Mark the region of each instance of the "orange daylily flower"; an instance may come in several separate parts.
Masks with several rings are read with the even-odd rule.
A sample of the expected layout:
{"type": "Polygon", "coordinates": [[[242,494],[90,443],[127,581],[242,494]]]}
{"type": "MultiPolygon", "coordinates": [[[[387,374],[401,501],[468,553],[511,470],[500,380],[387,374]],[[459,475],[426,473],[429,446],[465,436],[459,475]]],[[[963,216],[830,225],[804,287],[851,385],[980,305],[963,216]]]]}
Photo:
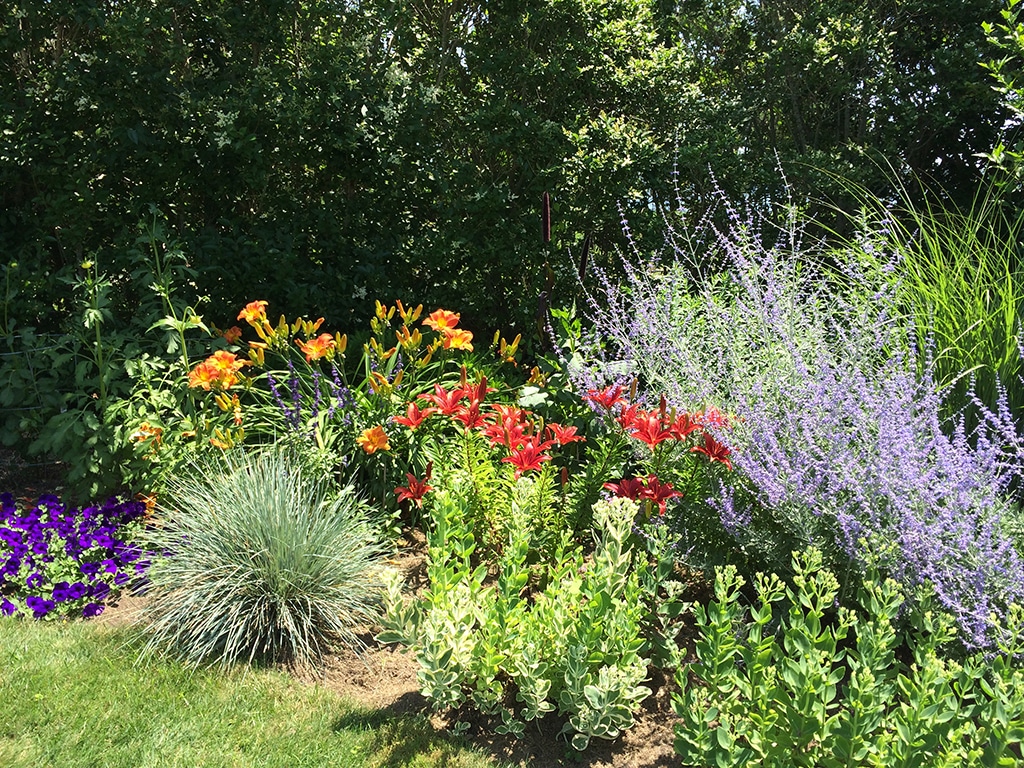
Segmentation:
{"type": "Polygon", "coordinates": [[[218,350],[211,357],[197,365],[189,374],[189,387],[194,388],[200,387],[208,391],[213,387],[223,390],[227,390],[237,382],[236,372],[246,365],[251,364],[247,361],[239,360],[235,354],[224,350],[218,350]]]}
{"type": "Polygon", "coordinates": [[[473,335],[470,331],[461,329],[455,329],[451,330],[445,330],[444,345],[445,349],[459,349],[471,352],[473,351],[473,347],[471,343],[473,335]]]}
{"type": "Polygon", "coordinates": [[[367,454],[372,454],[379,450],[386,451],[390,449],[389,439],[381,425],[376,425],[363,431],[356,441],[367,454]]]}
{"type": "Polygon", "coordinates": [[[235,343],[242,337],[242,329],[237,326],[233,326],[223,332],[223,337],[230,345],[235,343]]]}
{"type": "Polygon", "coordinates": [[[295,342],[306,357],[308,363],[315,359],[319,359],[327,355],[335,348],[336,344],[334,337],[326,332],[317,337],[304,342],[296,338],[295,342]]]}
{"type": "Polygon", "coordinates": [[[148,422],[142,422],[138,428],[130,437],[131,442],[141,442],[151,440],[155,446],[160,446],[162,442],[163,427],[150,425],[148,422]]]}
{"type": "Polygon", "coordinates": [[[266,309],[268,302],[263,300],[259,300],[248,303],[245,307],[239,314],[237,320],[244,320],[254,327],[256,327],[262,322],[267,320],[266,309]]]}
{"type": "Polygon", "coordinates": [[[208,391],[219,383],[220,373],[204,361],[196,366],[193,370],[189,372],[189,388],[201,388],[208,391]]]}
{"type": "Polygon", "coordinates": [[[458,324],[460,318],[460,314],[439,308],[432,313],[422,323],[435,330],[442,333],[455,328],[458,324]]]}

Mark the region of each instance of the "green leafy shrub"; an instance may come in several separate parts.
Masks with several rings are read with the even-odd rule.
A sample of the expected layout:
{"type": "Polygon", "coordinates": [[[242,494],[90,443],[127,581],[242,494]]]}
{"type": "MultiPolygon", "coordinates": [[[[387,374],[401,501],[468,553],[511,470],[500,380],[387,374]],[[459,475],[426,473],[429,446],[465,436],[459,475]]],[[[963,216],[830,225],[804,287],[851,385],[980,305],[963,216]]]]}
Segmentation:
{"type": "Polygon", "coordinates": [[[961,663],[944,657],[940,649],[955,636],[951,618],[931,610],[935,602],[923,596],[906,637],[901,638],[893,625],[905,598],[895,581],[865,581],[861,598],[867,612],[862,616],[842,607],[832,612],[839,585],[833,573],[822,568],[822,553],[812,549],[793,557],[793,586],[786,586],[777,576],[757,574],[749,621],[740,600],[743,581],[732,565],[718,570],[712,603],[694,608],[700,635],[696,648],[697,661],[677,672],[680,691],[673,699],[678,723],[675,746],[687,766],[813,766],[819,768],[846,766],[886,766],[1017,765],[1024,728],[1024,673],[1012,659],[1024,649],[1020,642],[1021,610],[1014,610],[1001,652],[994,656],[975,654],[961,663]],[[908,665],[896,653],[902,639],[913,659],[908,665]]]}
{"type": "Polygon", "coordinates": [[[358,627],[376,618],[378,560],[383,552],[365,518],[365,509],[349,489],[332,496],[326,484],[301,473],[282,452],[246,453],[231,451],[221,461],[199,467],[171,480],[159,507],[159,525],[151,527],[142,538],[146,545],[165,557],[155,557],[150,574],[149,602],[142,618],[142,630],[147,637],[145,652],[165,651],[193,663],[209,660],[227,663],[276,660],[317,666],[332,647],[341,644],[359,648],[358,627]]]}
{"type": "MultiPolygon", "coordinates": [[[[585,749],[592,738],[613,739],[632,725],[640,703],[648,694],[644,634],[649,592],[657,592],[657,577],[667,570],[650,564],[648,552],[630,545],[631,529],[639,506],[629,499],[602,500],[593,509],[597,530],[594,554],[588,559],[566,534],[551,561],[533,569],[528,562],[532,538],[529,513],[516,503],[510,511],[507,543],[497,564],[497,579],[490,581],[487,564],[475,565],[472,558],[476,548],[465,498],[438,492],[433,507],[434,528],[429,532],[429,589],[420,600],[406,601],[397,576],[387,586],[385,630],[378,638],[385,642],[401,642],[413,649],[420,664],[418,676],[422,692],[438,710],[458,708],[469,702],[480,711],[500,719],[496,731],[521,735],[526,723],[556,710],[568,719],[563,731],[577,750],[585,749]]],[[[517,482],[526,486],[539,481],[523,476],[517,482]]],[[[671,564],[664,552],[654,562],[671,564]]]]}

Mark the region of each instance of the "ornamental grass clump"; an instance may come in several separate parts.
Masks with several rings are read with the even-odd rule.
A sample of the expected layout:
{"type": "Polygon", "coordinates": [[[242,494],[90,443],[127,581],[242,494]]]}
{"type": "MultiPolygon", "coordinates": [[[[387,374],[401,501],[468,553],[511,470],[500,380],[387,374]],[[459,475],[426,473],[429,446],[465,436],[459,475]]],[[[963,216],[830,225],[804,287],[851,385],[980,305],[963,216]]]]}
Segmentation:
{"type": "Polygon", "coordinates": [[[592,343],[576,373],[581,391],[603,377],[636,376],[649,392],[665,391],[673,405],[689,409],[709,403],[735,414],[732,428],[713,435],[730,449],[735,473],[712,500],[719,513],[717,522],[732,540],[732,559],[783,572],[790,553],[811,545],[824,549],[844,584],[843,595],[854,594],[861,575],[871,566],[898,580],[907,592],[930,581],[941,604],[955,616],[967,647],[988,647],[996,640],[993,619],[1024,598],[1024,571],[1012,531],[1019,528],[1020,512],[1007,493],[1022,464],[1005,454],[1008,446],[1021,445],[1005,409],[981,419],[980,430],[968,435],[961,421],[944,419],[943,394],[928,365],[918,365],[915,320],[900,313],[897,260],[861,266],[858,249],[832,250],[809,240],[794,219],[772,244],[770,229],[752,217],[744,220],[730,208],[731,224],[723,229],[708,224],[689,237],[670,232],[671,257],[656,267],[641,257],[626,268],[626,281],[605,280],[592,316],[604,347],[592,343]],[[695,263],[724,264],[721,274],[700,275],[695,263]]]}
{"type": "Polygon", "coordinates": [[[228,451],[221,460],[170,481],[166,501],[159,505],[159,525],[149,528],[144,542],[164,557],[154,557],[148,601],[140,626],[147,640],[143,653],[165,652],[195,664],[206,661],[225,663],[281,662],[319,668],[327,652],[340,645],[360,649],[359,629],[376,618],[379,564],[384,551],[367,519],[363,505],[348,488],[338,493],[327,484],[303,474],[294,461],[278,451],[250,453],[228,451]]]}

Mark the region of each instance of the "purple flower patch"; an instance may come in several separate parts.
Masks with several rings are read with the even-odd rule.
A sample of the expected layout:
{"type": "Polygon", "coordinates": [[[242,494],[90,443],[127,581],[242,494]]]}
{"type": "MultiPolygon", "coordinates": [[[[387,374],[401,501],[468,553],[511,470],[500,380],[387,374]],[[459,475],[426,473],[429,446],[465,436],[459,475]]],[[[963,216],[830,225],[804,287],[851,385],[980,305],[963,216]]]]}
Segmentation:
{"type": "Polygon", "coordinates": [[[145,515],[145,505],[137,502],[120,503],[113,499],[100,506],[91,506],[81,510],[63,505],[55,496],[42,496],[32,509],[20,510],[10,494],[2,494],[0,500],[0,614],[8,616],[30,613],[34,618],[80,613],[84,617],[99,615],[114,586],[120,588],[143,583],[148,563],[139,547],[121,540],[121,529],[145,515]],[[49,574],[58,566],[64,574],[69,566],[81,574],[80,581],[52,580],[49,574]]]}

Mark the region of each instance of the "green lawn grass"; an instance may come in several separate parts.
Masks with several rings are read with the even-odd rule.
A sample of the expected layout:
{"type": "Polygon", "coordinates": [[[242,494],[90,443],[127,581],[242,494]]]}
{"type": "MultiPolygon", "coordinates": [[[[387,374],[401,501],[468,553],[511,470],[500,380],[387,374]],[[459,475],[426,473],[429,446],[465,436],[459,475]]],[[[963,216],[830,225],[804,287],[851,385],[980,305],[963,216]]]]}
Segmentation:
{"type": "Polygon", "coordinates": [[[0,623],[0,764],[6,768],[140,768],[275,767],[378,766],[382,768],[448,766],[454,768],[498,765],[492,759],[438,736],[424,717],[361,709],[323,688],[299,683],[278,670],[228,671],[213,669],[191,670],[178,663],[160,660],[139,664],[125,634],[90,622],[48,623],[3,619],[0,623]]]}

